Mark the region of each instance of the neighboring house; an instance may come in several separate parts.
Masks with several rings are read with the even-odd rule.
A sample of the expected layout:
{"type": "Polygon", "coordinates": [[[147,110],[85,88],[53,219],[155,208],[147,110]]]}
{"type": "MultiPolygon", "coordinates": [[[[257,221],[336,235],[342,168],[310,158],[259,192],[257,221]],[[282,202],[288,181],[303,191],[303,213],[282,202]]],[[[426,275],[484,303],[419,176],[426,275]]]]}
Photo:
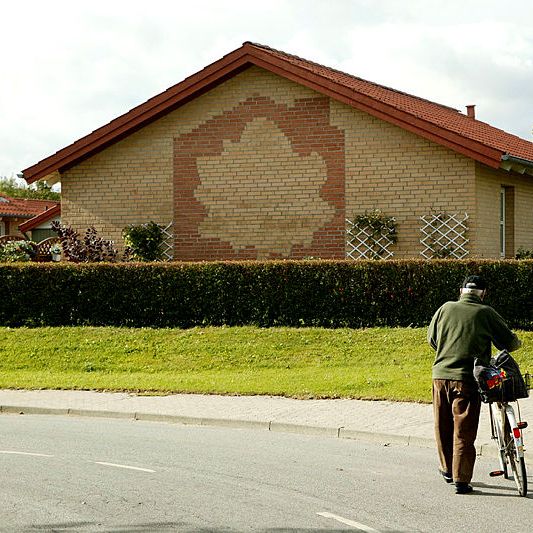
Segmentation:
{"type": "Polygon", "coordinates": [[[61,204],[56,204],[56,205],[48,209],[19,225],[19,231],[25,235],[29,235],[31,240],[35,242],[40,242],[51,237],[57,237],[57,235],[52,229],[52,222],[61,222],[61,204]]]}
{"type": "MultiPolygon", "coordinates": [[[[51,200],[43,200],[19,198],[12,198],[0,193],[0,236],[5,235],[16,235],[23,236],[18,226],[23,226],[25,222],[30,220],[38,216],[47,217],[49,213],[59,209],[59,203],[51,200]]],[[[51,235],[40,232],[36,229],[36,233],[32,231],[29,235],[32,240],[37,242],[51,235]]],[[[27,230],[23,230],[25,234],[27,230]]]]}
{"type": "Polygon", "coordinates": [[[174,223],[174,259],[183,260],[320,257],[327,258],[359,257],[349,235],[355,231],[345,220],[376,208],[396,219],[398,239],[390,248],[395,258],[432,256],[432,247],[474,257],[513,257],[518,247],[533,249],[533,143],[476,120],[473,106],[468,106],[467,113],[361,79],[268,47],[248,42],[211,65],[24,171],[26,181],[62,181],[62,221],[80,231],[93,224],[103,237],[121,242],[121,230],[128,224],[154,221],[161,224],[174,223]],[[441,233],[446,237],[435,244],[441,233]]]}

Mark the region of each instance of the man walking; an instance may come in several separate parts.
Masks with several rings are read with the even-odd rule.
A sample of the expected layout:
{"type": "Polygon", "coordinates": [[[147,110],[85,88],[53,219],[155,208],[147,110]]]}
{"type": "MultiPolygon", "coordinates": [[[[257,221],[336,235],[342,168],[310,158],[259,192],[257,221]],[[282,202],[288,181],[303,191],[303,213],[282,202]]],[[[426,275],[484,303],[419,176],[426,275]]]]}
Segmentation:
{"type": "Polygon", "coordinates": [[[477,434],[481,401],[473,375],[474,358],[478,358],[485,366],[490,363],[492,343],[499,350],[513,351],[521,347],[521,341],[508,327],[502,317],[492,308],[482,303],[487,287],[485,282],[480,276],[469,276],[464,280],[459,300],[447,302],[438,309],[433,317],[428,330],[427,338],[430,345],[436,352],[432,373],[433,383],[433,406],[435,422],[435,434],[440,465],[440,472],[447,483],[455,482],[456,494],[466,494],[473,491],[471,483],[476,455],[474,444],[477,434]]]}

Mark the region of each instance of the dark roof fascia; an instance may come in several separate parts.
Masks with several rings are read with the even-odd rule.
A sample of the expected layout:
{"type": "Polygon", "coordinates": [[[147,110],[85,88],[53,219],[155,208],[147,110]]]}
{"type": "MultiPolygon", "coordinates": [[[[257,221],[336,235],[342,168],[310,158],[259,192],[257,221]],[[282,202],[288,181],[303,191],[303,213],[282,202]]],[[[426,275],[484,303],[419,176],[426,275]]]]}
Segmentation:
{"type": "Polygon", "coordinates": [[[28,218],[28,219],[32,218],[32,215],[28,215],[27,213],[2,213],[0,210],[0,217],[5,218],[28,218]]]}
{"type": "Polygon", "coordinates": [[[28,184],[38,180],[57,170],[63,171],[69,168],[167,114],[253,65],[258,66],[348,105],[437,143],[494,168],[499,168],[503,152],[479,142],[469,139],[358,92],[271,54],[266,50],[246,42],[242,47],[230,53],[219,60],[84,137],[47,158],[28,168],[23,173],[28,184]]]}
{"type": "Polygon", "coordinates": [[[445,129],[423,119],[416,117],[393,106],[376,100],[333,81],[324,78],[306,69],[290,64],[264,53],[261,58],[254,61],[256,65],[271,71],[332,98],[418,135],[495,168],[499,167],[503,152],[445,129]]]}
{"type": "Polygon", "coordinates": [[[58,204],[52,207],[33,217],[23,223],[19,225],[19,229],[24,233],[45,222],[61,214],[61,206],[62,205],[58,204]]]}
{"type": "Polygon", "coordinates": [[[58,170],[63,171],[137,131],[152,122],[171,112],[202,94],[233,77],[251,66],[250,57],[242,48],[240,48],[156,96],[150,99],[59,151],[23,171],[23,175],[28,183],[32,183],[58,170]]]}

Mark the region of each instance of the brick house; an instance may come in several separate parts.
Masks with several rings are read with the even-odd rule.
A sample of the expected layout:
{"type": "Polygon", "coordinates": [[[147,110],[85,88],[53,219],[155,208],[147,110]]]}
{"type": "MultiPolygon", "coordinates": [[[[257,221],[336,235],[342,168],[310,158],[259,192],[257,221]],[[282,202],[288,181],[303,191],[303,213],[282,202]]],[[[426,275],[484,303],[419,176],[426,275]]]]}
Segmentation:
{"type": "Polygon", "coordinates": [[[61,222],[61,207],[60,203],[58,203],[50,208],[33,217],[19,225],[19,231],[30,238],[33,242],[40,242],[45,239],[48,239],[52,237],[57,237],[57,235],[52,229],[52,222],[61,222]]]}
{"type": "Polygon", "coordinates": [[[38,226],[46,225],[46,221],[50,220],[52,215],[57,217],[60,212],[60,205],[57,201],[36,199],[14,198],[0,194],[0,236],[10,235],[23,237],[23,232],[27,234],[33,241],[39,241],[49,236],[47,232],[39,231],[45,228],[38,226]],[[24,226],[25,223],[39,219],[39,224],[32,226],[24,226]],[[20,226],[26,227],[21,231],[20,226]],[[34,232],[30,232],[33,228],[34,232]]]}
{"type": "Polygon", "coordinates": [[[174,259],[187,260],[324,257],[345,258],[349,250],[346,220],[376,208],[396,219],[398,240],[390,249],[396,258],[420,257],[428,228],[442,220],[455,220],[443,230],[451,240],[458,231],[468,257],[513,257],[519,247],[533,249],[533,143],[476,120],[473,106],[468,106],[466,113],[364,80],[271,48],[248,42],[211,65],[24,171],[28,183],[41,179],[62,184],[62,219],[80,231],[93,224],[105,238],[121,243],[121,231],[127,224],[154,221],[164,225],[173,221],[174,259]]]}

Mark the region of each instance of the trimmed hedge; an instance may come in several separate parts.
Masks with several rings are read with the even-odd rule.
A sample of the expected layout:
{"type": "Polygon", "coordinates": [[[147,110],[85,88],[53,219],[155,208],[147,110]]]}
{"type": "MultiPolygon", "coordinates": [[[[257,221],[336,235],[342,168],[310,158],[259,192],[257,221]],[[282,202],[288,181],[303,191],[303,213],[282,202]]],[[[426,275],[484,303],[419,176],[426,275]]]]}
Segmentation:
{"type": "Polygon", "coordinates": [[[457,299],[459,286],[466,275],[476,273],[488,279],[489,291],[486,301],[501,313],[512,327],[533,330],[533,261],[450,261],[334,261],[297,261],[176,263],[18,264],[0,264],[0,326],[107,325],[137,327],[188,327],[204,325],[315,326],[325,327],[426,326],[434,312],[446,300],[457,299]]]}

